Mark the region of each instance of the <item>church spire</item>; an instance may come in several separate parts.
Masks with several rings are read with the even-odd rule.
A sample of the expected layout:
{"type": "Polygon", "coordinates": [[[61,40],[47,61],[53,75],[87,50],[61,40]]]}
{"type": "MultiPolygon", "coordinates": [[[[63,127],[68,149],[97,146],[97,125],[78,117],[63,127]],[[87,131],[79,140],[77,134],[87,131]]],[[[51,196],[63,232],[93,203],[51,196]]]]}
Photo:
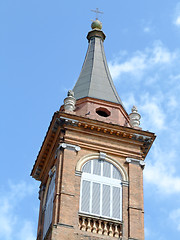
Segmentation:
{"type": "Polygon", "coordinates": [[[73,89],[76,100],[81,99],[87,97],[103,100],[123,105],[122,104],[121,100],[116,90],[108,68],[107,61],[105,55],[103,43],[106,37],[102,30],[102,23],[97,19],[92,22],[91,26],[92,30],[88,33],[87,37],[89,44],[87,52],[81,72],[79,77],[73,89]]]}

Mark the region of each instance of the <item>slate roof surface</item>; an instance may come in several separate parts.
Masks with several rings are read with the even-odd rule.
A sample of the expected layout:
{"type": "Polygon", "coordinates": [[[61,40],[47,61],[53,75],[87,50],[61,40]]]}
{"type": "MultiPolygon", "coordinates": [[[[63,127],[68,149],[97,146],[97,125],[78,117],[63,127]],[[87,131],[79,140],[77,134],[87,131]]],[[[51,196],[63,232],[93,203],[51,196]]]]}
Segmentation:
{"type": "Polygon", "coordinates": [[[104,50],[103,41],[103,39],[95,34],[91,34],[91,36],[89,40],[89,44],[87,52],[81,72],[79,77],[73,89],[75,97],[77,100],[85,97],[90,97],[107,101],[117,103],[123,105],[119,96],[116,90],[108,68],[107,62],[104,50]]]}

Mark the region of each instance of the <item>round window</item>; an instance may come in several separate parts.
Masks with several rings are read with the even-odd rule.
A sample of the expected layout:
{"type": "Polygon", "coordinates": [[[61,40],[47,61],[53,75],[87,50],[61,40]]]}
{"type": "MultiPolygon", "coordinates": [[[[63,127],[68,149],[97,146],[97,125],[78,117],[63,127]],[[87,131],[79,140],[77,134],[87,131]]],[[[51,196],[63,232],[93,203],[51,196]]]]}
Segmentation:
{"type": "Polygon", "coordinates": [[[96,112],[99,116],[106,117],[110,116],[111,113],[110,112],[108,109],[100,107],[101,108],[97,108],[96,111],[96,112]]]}

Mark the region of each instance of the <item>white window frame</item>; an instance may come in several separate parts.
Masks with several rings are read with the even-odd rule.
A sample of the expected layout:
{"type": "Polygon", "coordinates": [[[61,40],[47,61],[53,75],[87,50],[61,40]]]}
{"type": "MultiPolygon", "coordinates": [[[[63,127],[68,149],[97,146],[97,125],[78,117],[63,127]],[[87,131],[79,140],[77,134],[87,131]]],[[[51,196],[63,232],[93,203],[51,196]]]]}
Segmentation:
{"type": "MultiPolygon", "coordinates": [[[[111,167],[111,177],[104,177],[103,174],[103,163],[108,161],[96,159],[92,160],[87,161],[91,161],[91,173],[82,172],[81,180],[80,197],[80,205],[79,203],[80,209],[80,213],[82,213],[97,216],[105,218],[113,219],[115,220],[122,221],[122,180],[112,178],[113,174],[113,168],[116,168],[118,171],[120,173],[118,169],[111,163],[109,163],[111,167]],[[82,188],[83,180],[91,182],[90,183],[90,210],[87,212],[81,210],[82,194],[82,188]],[[100,185],[100,214],[94,214],[92,211],[92,189],[93,183],[99,183],[100,185]],[[102,201],[103,191],[102,193],[103,184],[110,186],[110,216],[104,216],[102,213],[102,201]],[[112,200],[113,196],[113,187],[118,187],[120,190],[120,212],[119,214],[120,218],[116,218],[112,216],[113,202],[112,200]],[[93,174],[93,169],[94,161],[100,161],[101,163],[101,175],[99,175],[93,174]]],[[[85,165],[87,162],[84,165],[85,167],[85,165]]]]}

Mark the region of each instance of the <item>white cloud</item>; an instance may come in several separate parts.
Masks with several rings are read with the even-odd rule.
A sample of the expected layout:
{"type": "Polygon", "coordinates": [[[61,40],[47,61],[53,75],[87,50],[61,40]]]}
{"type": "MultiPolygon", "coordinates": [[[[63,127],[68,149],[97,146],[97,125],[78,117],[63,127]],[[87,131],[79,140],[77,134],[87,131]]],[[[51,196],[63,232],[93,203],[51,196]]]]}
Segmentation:
{"type": "Polygon", "coordinates": [[[143,29],[145,33],[149,33],[151,31],[150,27],[146,27],[143,29]]]}
{"type": "Polygon", "coordinates": [[[148,34],[152,33],[150,34],[154,33],[155,29],[155,27],[152,21],[151,20],[143,19],[142,18],[141,23],[142,29],[144,33],[148,34]]]}
{"type": "Polygon", "coordinates": [[[172,109],[176,109],[177,108],[179,103],[177,102],[179,101],[177,101],[175,96],[171,95],[172,96],[169,96],[167,100],[168,100],[167,104],[169,108],[170,107],[172,109]]]}
{"type": "Polygon", "coordinates": [[[138,75],[142,72],[143,72],[146,67],[146,55],[140,52],[137,52],[135,56],[133,56],[130,60],[129,58],[126,62],[122,63],[119,64],[119,63],[115,61],[116,62],[111,62],[110,61],[109,66],[111,73],[112,77],[115,79],[116,79],[124,73],[129,73],[134,75],[138,75]]]}
{"type": "Polygon", "coordinates": [[[126,97],[124,101],[123,102],[124,105],[126,109],[127,109],[130,113],[133,106],[134,104],[137,108],[138,107],[137,100],[136,102],[134,94],[130,93],[126,96],[126,97]]]}
{"type": "Polygon", "coordinates": [[[16,208],[21,204],[25,197],[32,195],[35,190],[35,185],[28,184],[24,182],[25,181],[16,184],[11,181],[10,180],[7,188],[6,186],[6,191],[1,190],[0,193],[0,239],[7,240],[16,239],[31,240],[35,240],[35,236],[33,236],[32,224],[31,222],[21,218],[16,211],[16,208]],[[20,228],[18,232],[18,227],[20,228]],[[18,224],[21,223],[20,225],[18,224]]]}
{"type": "Polygon", "coordinates": [[[180,74],[179,64],[180,54],[179,49],[171,51],[165,47],[163,43],[159,41],[155,41],[152,48],[148,47],[143,51],[137,51],[134,53],[124,55],[124,62],[122,62],[122,58],[111,61],[110,64],[111,73],[116,80],[122,80],[119,84],[121,88],[123,87],[122,82],[124,81],[128,82],[129,88],[129,92],[122,92],[121,99],[125,99],[124,104],[126,108],[130,113],[130,107],[135,104],[143,118],[141,120],[143,129],[147,129],[153,131],[165,130],[175,119],[175,113],[177,116],[177,109],[179,105],[180,98],[179,94],[180,88],[180,80],[179,82],[180,74]]]}
{"type": "Polygon", "coordinates": [[[34,240],[36,239],[34,235],[34,231],[32,222],[28,221],[25,221],[24,224],[21,229],[19,234],[18,235],[18,239],[21,240],[34,240]]]}
{"type": "Polygon", "coordinates": [[[157,64],[160,64],[171,63],[175,58],[176,60],[177,54],[176,52],[172,52],[170,51],[164,46],[163,45],[160,41],[156,41],[158,42],[155,42],[154,47],[152,50],[151,56],[150,57],[147,62],[148,63],[150,63],[150,66],[153,66],[157,64]]]}
{"type": "Polygon", "coordinates": [[[0,227],[0,238],[7,239],[11,239],[12,231],[13,233],[13,228],[16,222],[16,217],[11,214],[12,208],[10,202],[9,203],[8,199],[4,198],[5,199],[0,199],[0,227]]]}
{"type": "Polygon", "coordinates": [[[175,25],[180,26],[180,16],[178,16],[175,21],[175,25]]]}
{"type": "Polygon", "coordinates": [[[116,79],[121,77],[123,73],[124,74],[130,74],[140,79],[147,70],[151,70],[156,67],[159,66],[163,68],[166,68],[166,64],[172,64],[175,59],[179,56],[179,52],[175,50],[176,51],[172,52],[164,46],[162,42],[160,41],[155,41],[152,47],[151,48],[147,48],[143,51],[137,51],[131,55],[133,56],[131,57],[126,59],[125,62],[120,62],[116,59],[112,61],[109,62],[109,66],[111,73],[112,77],[116,80],[116,79]]]}
{"type": "Polygon", "coordinates": [[[180,1],[176,6],[174,13],[174,22],[173,20],[174,25],[177,25],[175,26],[180,27],[180,1]]]}
{"type": "MultiPolygon", "coordinates": [[[[125,101],[123,102],[127,110],[130,112],[133,105],[134,105],[138,108],[138,112],[140,113],[142,118],[141,121],[141,128],[153,131],[158,131],[166,129],[166,119],[167,117],[162,106],[164,100],[164,96],[159,93],[155,96],[151,96],[147,93],[143,95],[136,99],[135,98],[134,94],[130,93],[131,94],[126,95],[125,101]]],[[[172,102],[172,104],[176,104],[174,103],[172,102]]]]}
{"type": "Polygon", "coordinates": [[[120,81],[120,88],[122,91],[123,85],[123,81],[128,81],[129,89],[123,92],[121,96],[125,99],[124,104],[129,113],[132,105],[136,105],[142,117],[141,122],[141,127],[145,130],[147,129],[157,134],[157,138],[150,152],[151,159],[147,161],[146,167],[144,171],[144,176],[146,188],[154,188],[161,196],[164,195],[180,194],[180,177],[178,167],[179,159],[178,157],[180,153],[179,146],[180,132],[179,134],[180,123],[179,119],[180,107],[179,103],[180,99],[179,90],[180,92],[180,71],[179,64],[180,54],[179,49],[171,50],[164,46],[163,42],[155,41],[152,47],[147,48],[142,51],[137,51],[131,54],[127,54],[123,56],[124,62],[122,59],[116,59],[110,62],[110,67],[113,77],[120,81]]]}
{"type": "Polygon", "coordinates": [[[151,98],[150,100],[150,97],[146,98],[143,97],[144,101],[142,100],[140,108],[140,112],[142,112],[144,124],[144,127],[149,129],[150,128],[156,130],[162,130],[166,128],[165,123],[166,116],[161,107],[161,106],[158,105],[158,100],[155,98],[151,98]]]}
{"type": "Polygon", "coordinates": [[[170,212],[169,216],[171,220],[172,218],[173,221],[175,226],[177,226],[177,230],[180,231],[180,208],[176,209],[170,212]]]}
{"type": "Polygon", "coordinates": [[[160,194],[173,194],[180,193],[180,177],[177,175],[174,163],[176,158],[176,153],[172,150],[168,149],[170,150],[162,151],[162,150],[160,146],[155,144],[154,148],[152,150],[151,148],[152,156],[153,156],[151,160],[154,160],[153,163],[147,162],[147,165],[144,171],[144,175],[145,183],[149,185],[155,185],[158,192],[159,190],[160,194]]]}

